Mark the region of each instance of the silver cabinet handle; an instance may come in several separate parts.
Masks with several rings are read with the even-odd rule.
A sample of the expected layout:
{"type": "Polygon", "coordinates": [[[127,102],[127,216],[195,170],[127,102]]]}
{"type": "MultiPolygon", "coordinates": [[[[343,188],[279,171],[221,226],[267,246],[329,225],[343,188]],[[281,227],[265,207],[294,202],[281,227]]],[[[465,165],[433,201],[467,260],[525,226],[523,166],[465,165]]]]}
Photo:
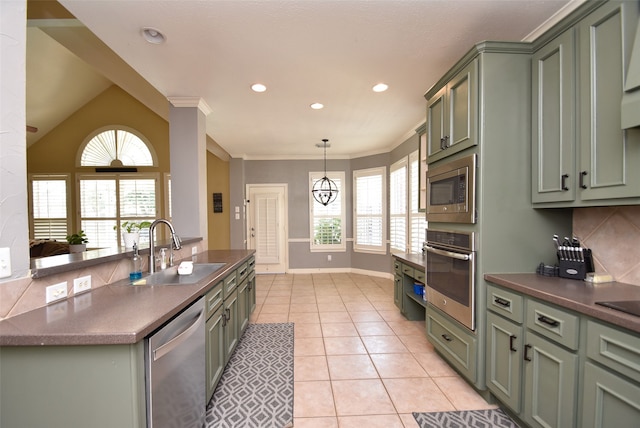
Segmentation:
{"type": "Polygon", "coordinates": [[[464,260],[467,261],[473,259],[472,254],[464,254],[452,252],[450,251],[442,250],[429,246],[425,246],[425,249],[429,252],[448,257],[460,260],[464,260]]]}
{"type": "Polygon", "coordinates": [[[204,310],[201,310],[198,315],[194,317],[194,321],[186,328],[176,336],[172,338],[172,339],[153,350],[153,356],[155,362],[170,352],[178,346],[198,329],[201,320],[204,316],[204,310]]]}

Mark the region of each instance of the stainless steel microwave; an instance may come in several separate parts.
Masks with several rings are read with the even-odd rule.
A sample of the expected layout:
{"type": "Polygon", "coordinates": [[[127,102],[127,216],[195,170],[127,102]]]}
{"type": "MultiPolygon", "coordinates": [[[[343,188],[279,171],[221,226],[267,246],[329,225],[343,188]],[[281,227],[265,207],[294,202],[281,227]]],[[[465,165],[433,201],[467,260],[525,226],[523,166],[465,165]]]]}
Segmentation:
{"type": "Polygon", "coordinates": [[[472,224],[476,222],[475,196],[476,174],[476,154],[450,161],[427,170],[426,218],[428,222],[467,223],[472,224]]]}

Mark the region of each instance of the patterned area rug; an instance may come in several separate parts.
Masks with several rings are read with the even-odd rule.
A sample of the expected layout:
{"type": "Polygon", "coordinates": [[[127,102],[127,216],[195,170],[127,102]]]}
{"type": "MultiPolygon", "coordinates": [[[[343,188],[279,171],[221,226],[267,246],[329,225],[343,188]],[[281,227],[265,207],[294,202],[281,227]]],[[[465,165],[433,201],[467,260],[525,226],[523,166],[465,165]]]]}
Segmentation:
{"type": "Polygon", "coordinates": [[[492,428],[496,427],[503,428],[518,428],[518,425],[512,421],[506,413],[500,409],[492,409],[488,410],[458,411],[423,413],[412,413],[420,428],[462,428],[466,427],[483,428],[492,428]]]}
{"type": "Polygon", "coordinates": [[[293,423],[293,391],[294,361],[293,357],[294,335],[294,323],[283,323],[281,324],[249,324],[225,369],[211,400],[207,407],[205,428],[282,428],[293,423]]]}

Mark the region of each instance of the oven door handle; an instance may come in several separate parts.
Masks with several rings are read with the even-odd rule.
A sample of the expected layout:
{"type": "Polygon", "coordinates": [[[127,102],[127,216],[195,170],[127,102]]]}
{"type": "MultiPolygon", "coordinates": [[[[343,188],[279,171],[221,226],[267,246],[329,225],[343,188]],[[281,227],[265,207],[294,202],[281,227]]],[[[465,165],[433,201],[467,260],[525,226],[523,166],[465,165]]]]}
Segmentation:
{"type": "Polygon", "coordinates": [[[472,254],[464,254],[443,250],[439,249],[429,246],[425,246],[425,249],[429,252],[448,257],[460,260],[464,260],[467,261],[473,259],[472,254]]]}

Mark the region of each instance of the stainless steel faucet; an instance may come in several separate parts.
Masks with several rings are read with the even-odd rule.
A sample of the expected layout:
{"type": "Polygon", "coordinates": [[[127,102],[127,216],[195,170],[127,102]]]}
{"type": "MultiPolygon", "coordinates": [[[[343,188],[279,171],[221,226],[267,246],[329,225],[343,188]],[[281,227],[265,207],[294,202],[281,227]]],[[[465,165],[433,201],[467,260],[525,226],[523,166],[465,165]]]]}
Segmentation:
{"type": "MultiPolygon", "coordinates": [[[[150,250],[149,269],[149,273],[151,274],[155,272],[155,249],[154,232],[156,227],[159,223],[163,223],[167,225],[171,231],[172,245],[172,249],[178,250],[181,249],[181,242],[179,237],[176,233],[172,225],[168,220],[164,219],[157,219],[150,225],[149,230],[149,246],[150,250]]],[[[172,253],[170,264],[173,265],[173,255],[172,253]]]]}

